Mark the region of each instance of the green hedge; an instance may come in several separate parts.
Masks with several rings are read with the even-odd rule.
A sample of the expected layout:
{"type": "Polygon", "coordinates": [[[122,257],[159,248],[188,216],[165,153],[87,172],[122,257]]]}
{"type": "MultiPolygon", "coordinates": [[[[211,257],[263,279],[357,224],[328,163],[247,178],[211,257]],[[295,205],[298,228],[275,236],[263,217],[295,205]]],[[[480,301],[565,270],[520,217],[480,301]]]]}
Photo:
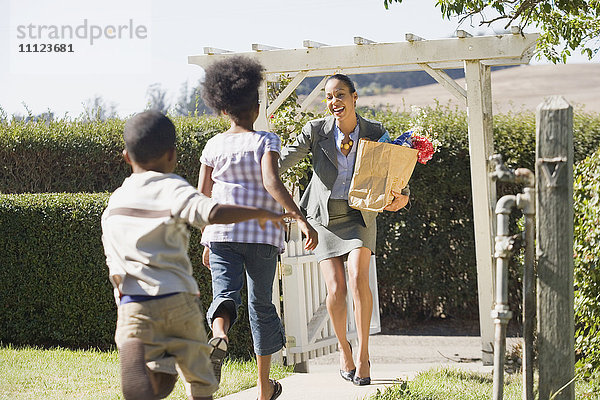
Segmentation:
{"type": "Polygon", "coordinates": [[[575,235],[574,239],[575,267],[575,306],[577,367],[579,372],[600,385],[600,151],[598,151],[584,161],[577,165],[575,169],[574,196],[574,225],[575,235]]]}
{"type": "MultiPolygon", "coordinates": [[[[378,267],[381,314],[405,318],[425,318],[433,316],[474,317],[478,316],[476,270],[466,116],[465,112],[438,106],[427,110],[427,121],[440,135],[441,149],[427,165],[418,165],[411,180],[411,209],[395,213],[382,213],[378,219],[378,267]]],[[[10,304],[4,300],[5,293],[14,293],[16,287],[26,287],[21,292],[29,292],[34,282],[18,272],[22,270],[21,253],[26,254],[37,274],[51,272],[60,275],[67,265],[74,268],[82,260],[95,259],[99,284],[108,288],[94,290],[111,299],[99,237],[100,201],[85,198],[104,195],[75,195],[82,214],[87,216],[90,202],[96,204],[85,231],[64,228],[78,224],[65,225],[56,211],[41,211],[30,215],[37,207],[62,210],[68,197],[50,195],[47,201],[44,196],[23,195],[22,201],[19,196],[2,196],[0,234],[4,239],[0,251],[1,304],[10,304]],[[15,204],[27,214],[31,222],[19,225],[22,218],[15,214],[15,204]],[[49,215],[44,223],[33,223],[40,215],[49,215]],[[51,235],[39,236],[38,231],[46,226],[51,235]],[[40,244],[54,236],[54,246],[40,244]],[[89,256],[79,256],[84,249],[89,256]]],[[[115,188],[129,172],[123,164],[123,171],[116,174],[110,160],[112,156],[120,162],[121,143],[118,120],[103,125],[96,122],[94,134],[75,133],[80,123],[64,128],[64,136],[58,134],[60,124],[1,125],[0,168],[4,174],[18,158],[5,159],[10,147],[29,160],[21,173],[13,177],[4,175],[16,192],[22,191],[41,170],[46,174],[43,178],[49,187],[61,184],[64,191],[75,191],[93,181],[103,190],[115,188]],[[59,164],[68,158],[59,156],[68,143],[80,143],[81,150],[73,150],[72,164],[59,164]],[[95,157],[84,158],[94,147],[93,143],[113,143],[99,146],[95,157]],[[78,171],[63,179],[63,172],[72,168],[78,171]],[[8,145],[10,136],[24,144],[8,145]],[[32,156],[27,148],[36,148],[38,157],[32,156]],[[53,132],[46,141],[44,128],[53,132]],[[103,169],[114,172],[98,175],[103,169]]],[[[495,115],[494,136],[496,151],[503,154],[509,166],[534,169],[535,137],[535,119],[533,113],[495,115]]],[[[175,118],[179,136],[179,172],[194,183],[199,165],[198,158],[206,137],[194,132],[212,133],[226,128],[221,118],[175,118]]],[[[575,162],[580,161],[600,146],[600,117],[596,114],[577,114],[574,119],[575,131],[575,162]]],[[[18,324],[11,323],[11,335],[5,335],[7,316],[3,309],[0,340],[25,343],[29,316],[20,317],[18,324]]],[[[409,127],[408,115],[385,112],[370,115],[384,123],[394,137],[409,127]]],[[[27,336],[37,343],[59,343],[76,345],[75,334],[40,334],[44,323],[37,322],[36,334],[27,336]]],[[[520,304],[520,266],[512,264],[511,269],[510,294],[511,307],[518,319],[520,304]]],[[[80,336],[80,342],[100,346],[112,343],[113,319],[104,331],[96,328],[89,340],[80,336]]],[[[199,237],[193,233],[191,255],[194,266],[201,266],[199,237]]],[[[211,280],[203,267],[197,267],[200,284],[207,284],[211,280]]],[[[500,186],[498,194],[515,193],[519,189],[512,186],[500,186]]],[[[246,327],[238,342],[251,343],[246,327]]],[[[247,355],[249,347],[245,345],[234,351],[247,355]]],[[[47,289],[73,293],[78,291],[71,287],[67,290],[57,288],[47,289]]],[[[32,311],[15,311],[15,315],[25,315],[32,311]]],[[[21,304],[27,307],[31,300],[28,296],[21,304]]],[[[66,211],[67,215],[79,215],[80,211],[66,211]]],[[[203,298],[203,304],[208,305],[209,298],[203,298]]],[[[113,311],[106,318],[114,318],[113,311]]],[[[81,132],[91,132],[88,127],[81,132]]]]}
{"type": "MultiPolygon", "coordinates": [[[[426,110],[425,123],[440,135],[441,149],[427,165],[418,164],[410,181],[412,195],[409,209],[394,213],[383,212],[378,218],[378,234],[377,243],[380,304],[382,313],[403,318],[428,318],[434,316],[473,318],[478,317],[477,298],[477,282],[468,142],[468,129],[465,112],[438,106],[426,110]]],[[[497,115],[494,119],[494,134],[495,152],[501,153],[508,167],[524,167],[535,171],[535,114],[530,112],[497,115]]],[[[575,162],[579,162],[600,147],[600,115],[576,113],[574,119],[575,162]]],[[[520,319],[521,299],[521,265],[513,262],[510,266],[509,301],[516,322],[520,319]]],[[[407,115],[379,111],[371,116],[375,119],[382,121],[393,137],[408,129],[410,120],[407,115]]],[[[517,193],[522,189],[514,185],[498,184],[497,189],[498,196],[517,193]]],[[[513,226],[519,215],[514,213],[513,226]]]]}
{"type": "Polygon", "coordinates": [[[100,216],[106,205],[108,194],[71,194],[67,195],[45,194],[27,194],[23,195],[0,195],[0,223],[2,240],[0,244],[0,305],[0,341],[22,344],[76,346],[82,343],[99,347],[107,347],[112,340],[116,309],[104,264],[101,239],[100,216]]]}
{"type": "MultiPolygon", "coordinates": [[[[122,131],[125,120],[115,120],[89,122],[60,120],[48,122],[35,122],[13,121],[9,123],[0,123],[0,193],[81,192],[99,192],[115,190],[131,172],[121,156],[124,145],[122,138],[122,131]]],[[[178,164],[176,172],[195,184],[198,178],[200,154],[207,140],[213,134],[227,129],[228,123],[222,118],[203,116],[197,117],[172,117],[178,133],[178,164]]]]}
{"type": "MultiPolygon", "coordinates": [[[[427,110],[426,122],[439,134],[442,145],[432,160],[425,165],[418,164],[411,178],[411,201],[407,209],[396,213],[385,212],[379,215],[377,244],[380,305],[382,313],[403,318],[427,318],[433,316],[449,316],[469,318],[477,318],[477,289],[470,175],[466,115],[461,112],[440,107],[427,110]]],[[[407,130],[410,120],[406,115],[379,113],[372,117],[382,122],[394,137],[407,130]]]]}
{"type": "MultiPolygon", "coordinates": [[[[115,344],[113,338],[116,321],[116,307],[105,261],[101,239],[100,218],[109,197],[108,193],[88,194],[34,194],[0,195],[0,314],[0,342],[26,345],[109,348],[115,344]]],[[[206,309],[210,303],[212,294],[210,272],[201,265],[202,249],[199,230],[192,230],[190,255],[195,269],[195,275],[200,287],[202,304],[206,309]]],[[[239,321],[229,333],[232,339],[231,354],[238,357],[248,357],[252,350],[246,311],[242,310],[239,321]]]]}

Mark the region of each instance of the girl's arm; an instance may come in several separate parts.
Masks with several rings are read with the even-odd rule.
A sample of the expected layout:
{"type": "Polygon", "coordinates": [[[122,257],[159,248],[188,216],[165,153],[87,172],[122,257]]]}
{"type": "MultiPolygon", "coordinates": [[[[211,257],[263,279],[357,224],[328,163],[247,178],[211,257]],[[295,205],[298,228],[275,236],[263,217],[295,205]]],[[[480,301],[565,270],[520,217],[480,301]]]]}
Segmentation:
{"type": "Polygon", "coordinates": [[[261,172],[264,187],[274,199],[288,211],[296,214],[299,226],[302,232],[307,238],[307,242],[305,246],[306,250],[313,250],[316,246],[318,242],[318,237],[317,233],[307,221],[287,190],[279,177],[279,156],[277,152],[267,151],[263,156],[261,160],[261,172]]]}
{"type": "MultiPolygon", "coordinates": [[[[213,168],[208,166],[204,164],[201,164],[200,172],[199,175],[198,188],[201,193],[208,197],[212,197],[212,189],[214,182],[212,179],[212,174],[213,168]]],[[[206,267],[210,269],[209,256],[209,248],[204,246],[202,258],[203,263],[206,267]]]]}
{"type": "Polygon", "coordinates": [[[212,194],[212,188],[214,183],[212,179],[212,174],[213,168],[209,167],[202,163],[201,166],[199,176],[198,187],[199,191],[209,198],[212,194]]]}

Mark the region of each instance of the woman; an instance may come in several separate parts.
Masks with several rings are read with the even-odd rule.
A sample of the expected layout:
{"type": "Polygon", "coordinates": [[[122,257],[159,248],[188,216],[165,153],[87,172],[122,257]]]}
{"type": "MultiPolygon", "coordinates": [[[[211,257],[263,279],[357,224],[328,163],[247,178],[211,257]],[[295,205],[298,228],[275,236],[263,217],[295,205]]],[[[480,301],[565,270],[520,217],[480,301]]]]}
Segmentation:
{"type": "MultiPolygon", "coordinates": [[[[369,283],[369,268],[371,255],[375,253],[376,229],[376,212],[361,211],[350,208],[348,204],[348,193],[354,167],[358,140],[362,138],[377,141],[387,132],[380,123],[367,120],[357,115],[355,109],[358,96],[353,83],[346,75],[336,74],[327,79],[325,86],[326,103],[331,116],[307,122],[293,144],[282,150],[280,172],[284,171],[302,160],[308,153],[312,153],[313,175],[299,205],[306,211],[308,220],[319,234],[319,243],[314,251],[326,283],[328,293],[326,304],[341,351],[340,372],[342,378],[357,385],[370,385],[370,369],[368,343],[373,301],[369,283]],[[356,363],[353,358],[351,346],[346,337],[347,316],[346,300],[347,288],[343,261],[347,261],[349,286],[353,296],[359,347],[356,363]]],[[[384,209],[395,212],[408,204],[408,191],[396,195],[393,202],[384,209]]]]}

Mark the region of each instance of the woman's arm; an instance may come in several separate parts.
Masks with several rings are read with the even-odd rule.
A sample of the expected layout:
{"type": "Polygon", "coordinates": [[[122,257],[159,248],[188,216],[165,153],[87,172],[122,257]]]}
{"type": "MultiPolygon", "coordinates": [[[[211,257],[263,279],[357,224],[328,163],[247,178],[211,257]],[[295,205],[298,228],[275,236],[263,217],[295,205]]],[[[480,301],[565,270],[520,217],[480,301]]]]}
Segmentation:
{"type": "Polygon", "coordinates": [[[293,143],[286,146],[282,149],[279,165],[279,173],[281,174],[298,163],[308,155],[311,151],[311,125],[309,121],[302,129],[301,133],[297,135],[297,136],[293,143]]]}
{"type": "Polygon", "coordinates": [[[318,234],[306,220],[279,177],[279,167],[278,165],[279,157],[278,153],[271,151],[267,151],[263,156],[261,160],[261,172],[264,187],[274,199],[288,211],[296,214],[300,229],[307,238],[307,242],[305,248],[312,251],[316,246],[318,242],[318,234]]]}

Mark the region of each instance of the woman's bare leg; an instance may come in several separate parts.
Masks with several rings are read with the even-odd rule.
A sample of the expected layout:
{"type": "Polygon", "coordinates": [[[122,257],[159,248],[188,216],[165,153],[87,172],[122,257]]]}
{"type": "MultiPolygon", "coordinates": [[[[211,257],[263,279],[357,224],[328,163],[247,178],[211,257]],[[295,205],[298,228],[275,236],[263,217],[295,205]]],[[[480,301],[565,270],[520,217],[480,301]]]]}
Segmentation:
{"type": "Polygon", "coordinates": [[[372,295],[369,284],[369,269],[371,252],[368,248],[362,247],[353,250],[349,253],[347,262],[348,268],[348,285],[351,291],[354,302],[354,311],[359,344],[356,375],[361,378],[370,377],[369,354],[368,346],[370,325],[373,303],[372,295]]]}
{"type": "Polygon", "coordinates": [[[327,288],[327,297],[326,301],[327,309],[333,325],[336,336],[338,340],[341,353],[340,365],[340,369],[346,371],[354,370],[355,366],[352,356],[352,352],[349,345],[346,334],[347,324],[347,306],[346,299],[347,291],[344,264],[342,257],[335,257],[324,260],[319,263],[327,288]]]}

